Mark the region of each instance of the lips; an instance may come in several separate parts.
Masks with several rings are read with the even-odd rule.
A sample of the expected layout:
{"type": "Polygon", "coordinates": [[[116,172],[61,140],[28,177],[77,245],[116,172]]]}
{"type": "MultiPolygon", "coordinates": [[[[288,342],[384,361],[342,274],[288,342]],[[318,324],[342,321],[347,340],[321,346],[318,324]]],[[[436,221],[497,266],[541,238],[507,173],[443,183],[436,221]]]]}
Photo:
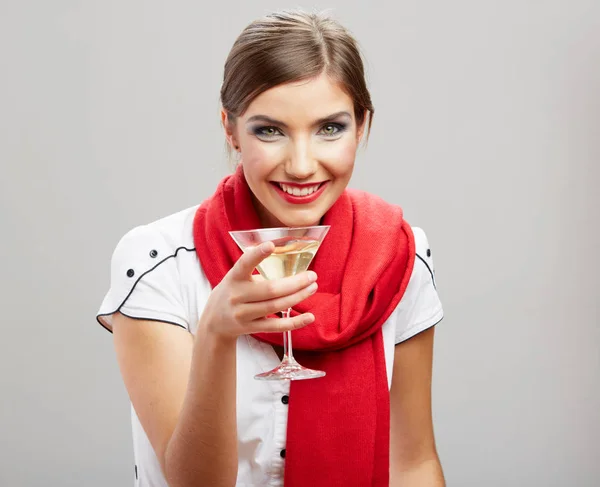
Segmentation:
{"type": "Polygon", "coordinates": [[[319,183],[313,183],[303,184],[279,182],[270,182],[277,192],[286,202],[293,204],[308,204],[317,200],[324,191],[329,182],[327,181],[319,183]]]}

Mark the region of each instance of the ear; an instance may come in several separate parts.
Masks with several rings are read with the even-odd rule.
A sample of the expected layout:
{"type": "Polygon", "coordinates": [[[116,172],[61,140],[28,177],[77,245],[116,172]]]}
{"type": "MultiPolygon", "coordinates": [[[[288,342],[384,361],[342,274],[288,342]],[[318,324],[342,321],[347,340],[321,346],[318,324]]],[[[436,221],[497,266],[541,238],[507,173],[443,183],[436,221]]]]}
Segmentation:
{"type": "Polygon", "coordinates": [[[366,127],[369,113],[367,109],[365,111],[362,123],[358,126],[357,127],[357,131],[356,135],[357,139],[357,144],[361,144],[360,143],[364,134],[364,131],[366,127]]]}
{"type": "Polygon", "coordinates": [[[235,123],[230,120],[226,110],[221,107],[220,114],[221,122],[224,129],[225,134],[228,144],[234,149],[239,146],[235,132],[236,127],[235,123]]]}

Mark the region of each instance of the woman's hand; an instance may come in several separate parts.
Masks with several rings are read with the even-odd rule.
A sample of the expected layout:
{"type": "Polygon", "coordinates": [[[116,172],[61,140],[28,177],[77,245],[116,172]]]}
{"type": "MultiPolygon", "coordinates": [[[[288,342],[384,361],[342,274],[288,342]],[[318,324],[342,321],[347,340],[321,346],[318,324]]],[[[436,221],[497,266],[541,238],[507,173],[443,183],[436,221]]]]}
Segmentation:
{"type": "Polygon", "coordinates": [[[266,242],[245,252],[217,286],[212,290],[199,322],[210,333],[223,338],[236,338],[241,335],[263,332],[283,332],[300,328],[314,322],[314,315],[307,313],[288,318],[264,318],[268,316],[294,306],[316,292],[317,288],[315,272],[309,271],[293,276],[275,280],[258,279],[252,273],[256,266],[274,251],[274,243],[266,242]]]}

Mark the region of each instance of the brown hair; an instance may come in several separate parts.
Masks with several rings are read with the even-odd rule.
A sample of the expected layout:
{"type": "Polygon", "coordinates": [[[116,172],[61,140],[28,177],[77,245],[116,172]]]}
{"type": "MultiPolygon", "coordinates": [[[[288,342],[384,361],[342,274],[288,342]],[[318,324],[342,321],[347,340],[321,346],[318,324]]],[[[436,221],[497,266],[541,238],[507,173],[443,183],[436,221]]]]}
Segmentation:
{"type": "Polygon", "coordinates": [[[323,13],[308,13],[297,9],[275,12],[253,22],[245,28],[235,42],[225,63],[223,84],[221,90],[221,103],[231,122],[243,114],[253,100],[264,91],[281,84],[309,79],[324,73],[341,84],[354,102],[355,117],[359,127],[368,116],[368,134],[370,131],[374,110],[366,84],[363,63],[356,40],[343,26],[323,13]]]}

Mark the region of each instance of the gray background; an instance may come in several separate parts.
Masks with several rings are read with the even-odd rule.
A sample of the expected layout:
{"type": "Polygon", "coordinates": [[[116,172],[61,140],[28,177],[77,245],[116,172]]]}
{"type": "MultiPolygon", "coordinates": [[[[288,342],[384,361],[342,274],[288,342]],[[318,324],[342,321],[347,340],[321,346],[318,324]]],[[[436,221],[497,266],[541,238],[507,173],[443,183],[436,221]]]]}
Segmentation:
{"type": "MultiPolygon", "coordinates": [[[[303,3],[302,7],[327,7],[356,34],[366,55],[369,81],[376,109],[372,138],[360,154],[352,186],[369,190],[404,206],[409,221],[426,229],[432,245],[446,318],[438,328],[434,376],[434,404],[437,441],[449,486],[599,486],[600,334],[596,276],[599,268],[598,195],[600,148],[600,1],[453,0],[352,3],[334,0],[320,5],[303,3]]],[[[0,162],[1,302],[3,332],[0,341],[0,486],[131,486],[133,471],[128,398],[119,375],[110,335],[94,322],[95,313],[108,286],[110,257],[117,240],[129,229],[200,202],[229,170],[218,115],[218,96],[224,60],[236,36],[248,22],[274,8],[289,7],[297,3],[268,1],[203,3],[198,1],[11,1],[0,1],[0,162]]]]}

